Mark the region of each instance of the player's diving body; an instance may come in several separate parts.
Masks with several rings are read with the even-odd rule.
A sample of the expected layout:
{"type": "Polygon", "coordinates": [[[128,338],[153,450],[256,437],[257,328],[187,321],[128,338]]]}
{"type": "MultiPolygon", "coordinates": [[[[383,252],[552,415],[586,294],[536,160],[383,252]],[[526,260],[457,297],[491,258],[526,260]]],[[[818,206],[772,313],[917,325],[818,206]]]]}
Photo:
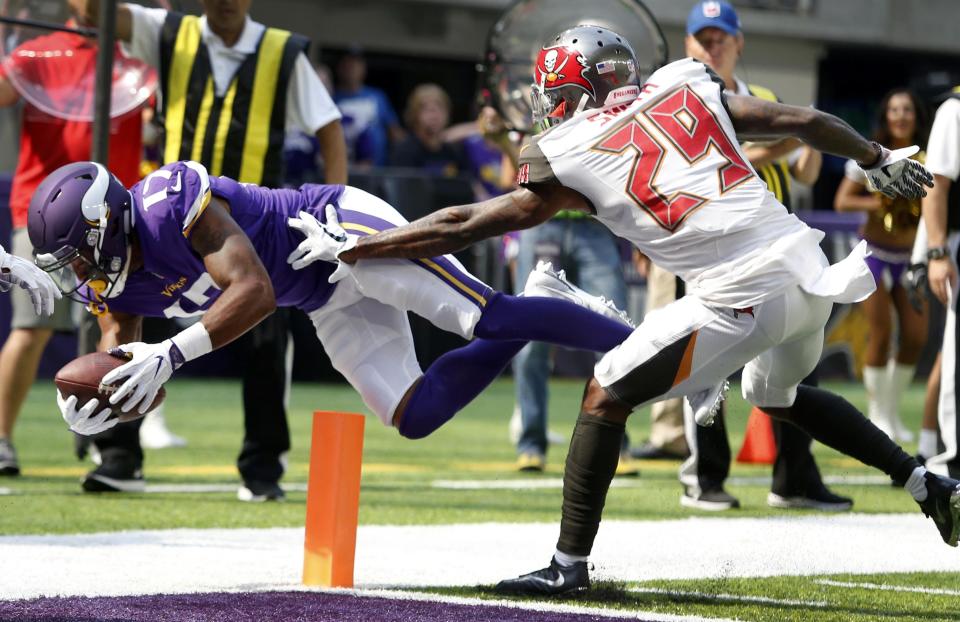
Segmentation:
{"type": "MultiPolygon", "coordinates": [[[[106,385],[127,378],[109,400],[124,411],[144,411],[176,368],[240,336],[280,305],[296,307],[308,313],[333,364],[357,390],[371,411],[408,438],[424,437],[449,419],[498,376],[527,340],[538,339],[604,353],[625,339],[631,332],[601,300],[570,289],[571,302],[542,297],[517,297],[500,294],[473,277],[452,256],[376,262],[377,268],[331,285],[334,264],[301,257],[302,229],[321,227],[326,205],[351,232],[361,235],[406,223],[400,214],[378,198],[351,187],[307,184],[296,190],[273,190],[210,175],[202,165],[187,161],[166,165],[128,190],[102,166],[91,162],[70,163],[54,172],[40,185],[29,207],[28,229],[40,266],[52,274],[65,294],[88,303],[98,315],[102,331],[101,350],[118,347],[133,359],[104,377],[106,385]],[[406,311],[416,312],[439,327],[474,341],[441,357],[423,373],[417,362],[406,311]],[[203,318],[163,343],[139,343],[142,316],[177,318],[197,315],[203,318]]],[[[94,434],[114,426],[118,420],[97,398],[78,405],[76,396],[57,396],[66,423],[79,434],[94,434]]],[[[539,286],[567,287],[566,282],[538,272],[539,286]]]]}
{"type": "Polygon", "coordinates": [[[805,225],[774,199],[743,155],[738,140],[797,137],[814,148],[857,160],[879,191],[911,197],[922,196],[931,176],[918,164],[906,159],[912,150],[890,152],[860,136],[840,119],[812,109],[781,105],[746,96],[725,96],[722,82],[704,65],[689,58],[665,66],[640,85],[632,50],[617,34],[595,26],[582,26],[564,32],[541,50],[535,67],[534,121],[559,123],[532,140],[520,157],[519,190],[483,203],[445,209],[405,226],[361,239],[339,229],[331,219],[324,225],[327,235],[310,235],[315,257],[338,261],[356,276],[386,257],[420,257],[452,252],[477,240],[538,224],[562,209],[586,210],[657,263],[687,281],[687,296],[649,315],[625,342],[604,356],[587,386],[566,462],[560,539],[550,567],[498,584],[501,592],[553,594],[589,586],[587,563],[617,459],[625,422],[632,409],[671,396],[689,396],[699,424],[710,424],[726,378],[743,366],[742,391],[747,401],[806,430],[814,438],[894,477],[934,520],[945,542],[956,547],[960,526],[960,482],[930,474],[843,398],[823,389],[797,385],[820,361],[824,327],[834,302],[854,302],[868,296],[875,287],[861,247],[832,267],[818,246],[824,234],[805,225]]]}

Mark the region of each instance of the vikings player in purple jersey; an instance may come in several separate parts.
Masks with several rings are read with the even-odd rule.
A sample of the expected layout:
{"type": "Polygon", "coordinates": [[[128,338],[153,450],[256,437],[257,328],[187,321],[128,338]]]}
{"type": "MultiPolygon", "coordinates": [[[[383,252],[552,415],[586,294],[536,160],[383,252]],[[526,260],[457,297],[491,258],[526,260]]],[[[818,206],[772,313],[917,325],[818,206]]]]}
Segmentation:
{"type": "MultiPolygon", "coordinates": [[[[28,229],[38,265],[54,277],[63,293],[84,302],[98,315],[103,335],[99,349],[120,348],[132,360],[103,377],[106,384],[126,379],[109,400],[124,411],[144,412],[160,388],[182,364],[233,341],[281,305],[299,308],[308,314],[335,368],[358,390],[367,406],[387,425],[394,425],[407,438],[422,438],[443,424],[491,382],[529,339],[603,352],[619,344],[631,330],[609,306],[548,273],[536,273],[535,285],[563,290],[570,301],[531,296],[516,297],[498,293],[469,274],[451,255],[415,260],[374,260],[376,268],[334,275],[335,265],[311,257],[303,234],[318,230],[332,213],[346,231],[363,237],[407,222],[385,202],[358,189],[334,185],[305,185],[297,189],[272,190],[210,175],[200,163],[186,161],[166,165],[128,190],[101,165],[86,161],[57,169],[40,185],[30,205],[28,229]],[[413,311],[441,328],[475,340],[463,348],[447,353],[422,373],[416,360],[406,311],[413,311]],[[139,342],[142,316],[185,317],[199,315],[203,318],[170,339],[152,344],[139,342]]],[[[83,405],[58,394],[58,402],[69,427],[80,434],[96,434],[117,424],[116,417],[95,399],[83,405]]]]}

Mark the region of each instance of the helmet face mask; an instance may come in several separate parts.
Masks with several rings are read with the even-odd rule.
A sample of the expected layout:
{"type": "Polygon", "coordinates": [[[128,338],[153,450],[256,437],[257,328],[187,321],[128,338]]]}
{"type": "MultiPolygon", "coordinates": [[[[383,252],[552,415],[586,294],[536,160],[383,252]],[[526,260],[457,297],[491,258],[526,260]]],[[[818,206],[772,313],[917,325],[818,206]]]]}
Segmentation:
{"type": "Polygon", "coordinates": [[[639,96],[640,81],[637,69],[638,65],[635,54],[627,41],[615,32],[598,26],[582,25],[563,31],[548,45],[541,48],[536,58],[531,97],[534,127],[541,131],[563,122],[584,109],[594,109],[633,99],[639,96]]]}
{"type": "Polygon", "coordinates": [[[110,262],[111,271],[106,271],[94,258],[93,248],[78,249],[66,245],[51,253],[35,253],[35,263],[49,275],[65,297],[84,304],[100,303],[105,299],[119,296],[124,288],[129,268],[129,257],[126,262],[117,257],[111,257],[110,262]]]}
{"type": "Polygon", "coordinates": [[[29,207],[28,229],[38,267],[48,272],[64,295],[81,302],[103,305],[103,299],[119,296],[123,291],[130,264],[133,209],[129,192],[105,167],[92,162],[79,162],[64,166],[50,174],[38,188],[29,207]]]}

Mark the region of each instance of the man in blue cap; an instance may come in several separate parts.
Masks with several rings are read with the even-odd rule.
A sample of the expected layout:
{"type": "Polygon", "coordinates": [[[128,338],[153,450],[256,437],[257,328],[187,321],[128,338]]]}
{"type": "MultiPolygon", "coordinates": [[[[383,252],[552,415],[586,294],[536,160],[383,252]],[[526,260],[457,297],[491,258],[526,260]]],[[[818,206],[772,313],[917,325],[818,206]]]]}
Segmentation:
{"type": "MultiPolygon", "coordinates": [[[[739,17],[733,7],[726,1],[710,0],[696,4],[688,14],[685,45],[686,54],[709,65],[722,79],[728,92],[740,95],[751,95],[772,101],[779,101],[771,90],[755,85],[749,85],[735,77],[734,72],[744,47],[744,38],[739,17]]],[[[811,437],[797,428],[774,419],[773,426],[778,451],[773,471],[773,485],[767,501],[774,508],[809,508],[832,511],[848,510],[852,505],[851,499],[834,494],[825,487],[810,449],[811,437]]],[[[680,477],[684,490],[680,504],[698,509],[721,510],[738,507],[738,500],[723,489],[723,482],[729,474],[731,458],[729,443],[722,416],[710,428],[694,425],[692,414],[688,411],[685,424],[691,455],[681,468],[680,477]]],[[[821,158],[819,153],[793,138],[772,143],[745,144],[743,148],[751,164],[778,200],[789,208],[791,179],[809,184],[815,181],[819,173],[821,158]]],[[[808,384],[816,384],[815,373],[804,381],[808,384]]]]}

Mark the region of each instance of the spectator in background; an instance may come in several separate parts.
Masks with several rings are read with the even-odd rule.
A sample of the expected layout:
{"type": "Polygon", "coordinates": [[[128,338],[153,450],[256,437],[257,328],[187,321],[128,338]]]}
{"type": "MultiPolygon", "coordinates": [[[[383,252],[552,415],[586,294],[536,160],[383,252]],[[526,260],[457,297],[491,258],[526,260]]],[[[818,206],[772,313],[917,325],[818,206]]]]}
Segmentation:
{"type": "Polygon", "coordinates": [[[365,85],[367,66],[361,49],[353,46],[340,60],[337,66],[338,87],[334,92],[334,100],[340,110],[350,161],[356,164],[383,166],[388,163],[391,144],[398,144],[405,136],[392,105],[383,91],[377,88],[365,85]]]}
{"type": "Polygon", "coordinates": [[[922,201],[922,211],[928,239],[928,275],[931,292],[948,308],[942,346],[939,421],[945,451],[927,459],[926,465],[930,472],[960,477],[960,429],[957,424],[958,402],[958,377],[957,352],[958,316],[957,265],[960,240],[960,132],[960,86],[938,108],[931,128],[927,149],[926,166],[934,175],[935,184],[922,201]]]}
{"type": "Polygon", "coordinates": [[[391,159],[391,165],[421,169],[438,176],[451,177],[469,174],[471,166],[462,145],[446,142],[445,132],[450,122],[451,102],[449,96],[439,85],[427,83],[417,86],[408,97],[404,118],[410,134],[395,147],[391,159]]]}
{"type": "MultiPolygon", "coordinates": [[[[162,68],[160,117],[163,128],[163,164],[188,158],[202,163],[212,175],[226,175],[239,181],[278,188],[282,182],[282,143],[286,130],[296,127],[317,137],[325,164],[326,183],[345,184],[347,161],[339,114],[306,56],[309,39],[253,21],[248,14],[250,0],[200,0],[205,14],[198,16],[124,3],[117,6],[117,34],[126,54],[162,68]]],[[[244,354],[243,367],[244,438],[237,464],[243,483],[236,496],[242,501],[280,500],[285,496],[279,482],[284,472],[283,455],[291,446],[285,410],[290,372],[287,362],[289,312],[281,308],[239,339],[244,354]]],[[[104,461],[83,480],[85,492],[135,491],[144,489],[142,470],[143,455],[137,432],[138,421],[120,424],[94,438],[104,461]]],[[[99,6],[98,0],[69,0],[81,14],[96,15],[99,6]]],[[[182,318],[196,315],[198,310],[177,305],[166,310],[164,316],[182,318]]],[[[179,191],[181,181],[170,179],[171,191],[179,191]]]]}
{"type": "Polygon", "coordinates": [[[470,167],[468,173],[474,180],[476,200],[480,201],[497,196],[514,188],[516,169],[514,164],[517,148],[514,144],[498,112],[490,106],[481,105],[476,121],[462,123],[448,128],[444,133],[445,142],[456,143],[462,146],[470,167]],[[510,152],[515,153],[511,161],[510,152]]]}
{"type": "MultiPolygon", "coordinates": [[[[856,164],[848,161],[845,170],[845,176],[836,193],[834,206],[837,211],[865,211],[868,218],[859,232],[869,245],[871,254],[866,260],[877,283],[877,290],[861,304],[869,325],[863,378],[868,398],[868,416],[874,424],[892,438],[900,442],[912,442],[914,436],[902,421],[898,413],[901,395],[913,378],[916,364],[927,339],[927,313],[925,301],[919,300],[917,309],[911,303],[902,279],[908,266],[921,214],[921,200],[891,199],[877,192],[868,192],[865,176],[856,164]],[[891,343],[893,334],[891,309],[897,317],[897,346],[894,354],[891,343]]],[[[874,140],[888,148],[895,149],[917,145],[925,147],[928,130],[925,110],[916,95],[905,89],[895,89],[885,94],[878,111],[878,122],[874,140]]],[[[923,162],[923,151],[913,157],[923,162]]],[[[936,439],[934,431],[933,449],[936,454],[936,439]]]]}
{"type": "MultiPolygon", "coordinates": [[[[296,128],[287,130],[284,140],[283,151],[284,166],[283,185],[292,188],[296,188],[305,183],[323,183],[323,165],[319,140],[313,135],[296,128]]],[[[333,92],[332,75],[328,66],[318,62],[314,67],[321,82],[328,92],[333,92]]]]}
{"type": "MultiPolygon", "coordinates": [[[[53,333],[75,331],[69,299],[58,300],[53,316],[43,317],[36,315],[28,293],[18,287],[11,293],[12,315],[11,333],[0,351],[0,475],[17,475],[21,471],[12,442],[13,428],[27,394],[34,381],[42,354],[53,333]]],[[[28,206],[35,189],[48,174],[63,165],[91,157],[92,122],[68,120],[51,115],[24,100],[22,111],[19,153],[10,198],[13,231],[10,253],[33,261],[32,248],[26,231],[28,206]]],[[[0,67],[0,106],[12,106],[22,99],[8,77],[8,72],[15,71],[36,83],[49,86],[50,97],[77,95],[65,87],[82,82],[81,78],[95,63],[97,48],[95,40],[76,34],[55,31],[24,43],[33,52],[43,49],[56,50],[56,56],[30,53],[8,55],[7,63],[0,67]]],[[[136,184],[141,153],[141,113],[138,109],[110,121],[109,166],[125,185],[136,184]]],[[[77,20],[72,18],[66,25],[77,26],[77,20]]]]}

